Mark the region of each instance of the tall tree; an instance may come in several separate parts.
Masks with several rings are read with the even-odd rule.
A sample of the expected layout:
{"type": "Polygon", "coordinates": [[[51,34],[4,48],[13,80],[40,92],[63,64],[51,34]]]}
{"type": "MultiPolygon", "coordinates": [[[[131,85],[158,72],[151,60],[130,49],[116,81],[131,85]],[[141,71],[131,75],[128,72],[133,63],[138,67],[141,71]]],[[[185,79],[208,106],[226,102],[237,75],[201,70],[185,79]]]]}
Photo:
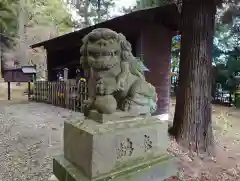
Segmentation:
{"type": "Polygon", "coordinates": [[[12,0],[1,0],[0,3],[0,28],[3,33],[6,30],[10,31],[9,30],[9,23],[16,18],[17,13],[16,9],[17,5],[16,1],[12,0]]]}
{"type": "Polygon", "coordinates": [[[163,6],[169,4],[177,3],[177,0],[139,0],[139,1],[137,0],[137,9],[151,8],[154,7],[163,6]]]}
{"type": "Polygon", "coordinates": [[[78,0],[76,1],[72,0],[68,0],[68,3],[75,7],[79,16],[82,17],[85,27],[88,26],[107,20],[110,18],[111,18],[110,11],[111,9],[115,4],[114,0],[83,0],[85,1],[78,0]]]}
{"type": "Polygon", "coordinates": [[[72,20],[72,16],[70,12],[69,12],[67,8],[67,4],[62,1],[64,0],[30,0],[28,1],[27,1],[25,9],[26,9],[28,17],[27,16],[28,21],[27,22],[27,27],[32,27],[41,26],[39,27],[45,26],[48,30],[51,26],[53,30],[54,28],[59,31],[59,34],[62,34],[71,31],[71,27],[72,29],[74,21],[72,20]]]}
{"type": "Polygon", "coordinates": [[[22,65],[27,60],[27,56],[26,55],[27,51],[26,51],[28,47],[27,48],[25,33],[26,35],[26,29],[27,15],[25,9],[25,0],[19,0],[19,12],[18,31],[19,38],[18,49],[18,55],[17,62],[19,66],[21,61],[22,65]]]}
{"type": "Polygon", "coordinates": [[[92,0],[83,0],[85,1],[79,0],[69,0],[66,2],[74,7],[72,10],[74,10],[75,7],[75,11],[76,9],[78,15],[79,15],[82,20],[83,18],[83,26],[77,26],[80,28],[86,27],[91,25],[91,18],[95,13],[96,12],[92,12],[90,7],[92,0]]]}
{"type": "MultiPolygon", "coordinates": [[[[45,60],[44,51],[41,49],[34,50],[27,48],[29,45],[52,38],[64,33],[71,31],[73,25],[72,16],[68,10],[66,4],[61,0],[24,0],[24,11],[25,13],[24,22],[20,24],[26,26],[22,26],[25,32],[21,42],[25,44],[24,53],[27,57],[19,63],[22,64],[28,64],[31,59],[33,63],[37,65],[37,70],[42,71],[45,67],[45,60]]],[[[12,35],[11,39],[14,39],[14,44],[9,48],[4,50],[4,61],[11,64],[12,60],[16,60],[19,56],[18,52],[19,48],[14,45],[19,45],[19,37],[16,32],[16,35],[12,35]]],[[[17,26],[17,17],[14,22],[17,26]]],[[[17,9],[20,7],[18,5],[17,9]]]]}
{"type": "Polygon", "coordinates": [[[17,14],[17,4],[16,0],[4,0],[0,1],[0,69],[1,73],[3,72],[4,64],[3,60],[4,54],[4,50],[5,48],[10,46],[10,42],[12,42],[12,39],[8,37],[11,35],[11,34],[16,32],[17,28],[15,18],[16,20],[17,14]]]}
{"type": "Polygon", "coordinates": [[[89,25],[90,23],[88,17],[89,13],[88,15],[89,4],[90,6],[90,0],[85,0],[84,3],[84,21],[85,27],[89,25]]]}
{"type": "Polygon", "coordinates": [[[212,154],[214,146],[213,141],[212,120],[211,113],[212,115],[211,102],[212,72],[212,54],[214,29],[216,9],[217,3],[221,3],[220,1],[208,0],[182,0],[181,16],[182,22],[180,27],[182,40],[181,43],[180,57],[179,88],[177,92],[176,106],[175,111],[173,127],[171,131],[175,136],[177,141],[189,149],[198,153],[207,153],[212,154]]]}
{"type": "Polygon", "coordinates": [[[100,0],[94,1],[92,0],[91,4],[92,6],[92,10],[93,12],[97,12],[97,14],[93,16],[93,20],[95,24],[100,22],[105,21],[111,18],[110,13],[111,8],[115,5],[115,4],[114,0],[100,0]]]}
{"type": "Polygon", "coordinates": [[[138,9],[137,5],[133,6],[127,7],[122,7],[121,11],[122,13],[127,14],[138,10],[138,9]]]}

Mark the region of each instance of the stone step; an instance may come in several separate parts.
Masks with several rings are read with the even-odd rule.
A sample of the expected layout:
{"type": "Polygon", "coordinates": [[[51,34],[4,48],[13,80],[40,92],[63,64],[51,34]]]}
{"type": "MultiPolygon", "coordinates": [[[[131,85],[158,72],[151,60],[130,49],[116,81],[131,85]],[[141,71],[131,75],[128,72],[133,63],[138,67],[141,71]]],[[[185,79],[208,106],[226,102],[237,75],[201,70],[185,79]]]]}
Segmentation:
{"type": "Polygon", "coordinates": [[[151,160],[147,163],[143,163],[139,165],[137,165],[133,167],[126,167],[124,171],[120,171],[116,170],[109,174],[105,174],[91,179],[89,178],[77,168],[67,160],[65,159],[64,155],[60,155],[55,157],[53,161],[53,171],[56,176],[59,180],[60,181],[109,181],[107,180],[116,181],[129,181],[127,180],[136,181],[163,181],[168,178],[172,176],[177,176],[178,171],[176,167],[176,163],[177,159],[176,158],[166,154],[161,157],[151,160]]]}

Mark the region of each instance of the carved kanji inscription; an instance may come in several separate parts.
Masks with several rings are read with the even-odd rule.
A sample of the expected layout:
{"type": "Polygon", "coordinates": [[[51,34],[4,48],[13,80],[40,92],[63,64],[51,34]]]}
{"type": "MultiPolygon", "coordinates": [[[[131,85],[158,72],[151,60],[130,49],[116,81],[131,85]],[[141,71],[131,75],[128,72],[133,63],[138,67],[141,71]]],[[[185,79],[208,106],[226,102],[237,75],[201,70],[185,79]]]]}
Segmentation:
{"type": "Polygon", "coordinates": [[[130,138],[126,138],[128,139],[122,141],[119,146],[119,148],[117,148],[117,159],[119,159],[123,157],[131,156],[132,155],[134,150],[132,140],[131,142],[130,138]]]}

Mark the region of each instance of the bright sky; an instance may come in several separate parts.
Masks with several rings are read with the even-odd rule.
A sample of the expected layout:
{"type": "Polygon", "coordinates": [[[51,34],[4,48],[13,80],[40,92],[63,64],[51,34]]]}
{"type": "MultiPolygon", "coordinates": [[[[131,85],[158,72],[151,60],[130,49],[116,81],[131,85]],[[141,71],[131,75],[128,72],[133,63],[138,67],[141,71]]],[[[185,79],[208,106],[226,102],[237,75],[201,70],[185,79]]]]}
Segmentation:
{"type": "Polygon", "coordinates": [[[122,13],[120,11],[122,7],[126,7],[127,8],[131,6],[134,6],[136,4],[136,0],[115,0],[115,4],[116,4],[114,9],[112,10],[111,14],[116,15],[121,15],[122,13]]]}
{"type": "MultiPolygon", "coordinates": [[[[129,8],[127,7],[134,6],[136,4],[136,0],[115,0],[115,7],[111,9],[110,8],[110,12],[111,16],[120,16],[124,14],[121,11],[121,9],[124,7],[129,8]]],[[[74,19],[79,19],[79,17],[76,11],[73,9],[69,7],[70,9],[71,14],[72,14],[74,19]]],[[[65,2],[67,1],[65,0],[64,0],[65,2]]]]}
{"type": "Polygon", "coordinates": [[[132,6],[136,4],[136,0],[116,0],[115,2],[117,7],[122,7],[123,6],[127,7],[132,6]]]}

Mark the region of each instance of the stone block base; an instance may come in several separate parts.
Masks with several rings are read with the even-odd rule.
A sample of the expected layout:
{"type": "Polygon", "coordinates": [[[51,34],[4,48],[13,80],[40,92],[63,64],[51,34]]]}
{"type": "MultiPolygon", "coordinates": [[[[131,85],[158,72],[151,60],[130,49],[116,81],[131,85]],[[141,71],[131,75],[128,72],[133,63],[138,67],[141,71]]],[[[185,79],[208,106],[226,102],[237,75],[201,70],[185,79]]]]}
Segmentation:
{"type": "Polygon", "coordinates": [[[167,130],[168,126],[167,122],[160,121],[153,117],[143,118],[137,117],[117,122],[113,124],[108,123],[102,124],[89,119],[65,122],[64,127],[64,155],[67,160],[81,170],[86,175],[90,178],[95,178],[104,174],[107,174],[113,170],[119,170],[120,167],[123,167],[140,159],[144,162],[151,159],[157,158],[166,152],[168,145],[168,139],[167,130]]]}
{"type": "Polygon", "coordinates": [[[61,181],[110,181],[108,180],[115,181],[162,181],[172,176],[176,176],[177,174],[176,162],[176,158],[166,154],[165,154],[160,157],[147,161],[142,162],[138,160],[136,163],[132,163],[131,166],[127,165],[122,169],[113,171],[108,174],[104,174],[95,178],[90,179],[87,177],[78,169],[75,166],[65,159],[64,155],[60,155],[55,157],[53,161],[53,171],[56,177],[61,181]]]}

